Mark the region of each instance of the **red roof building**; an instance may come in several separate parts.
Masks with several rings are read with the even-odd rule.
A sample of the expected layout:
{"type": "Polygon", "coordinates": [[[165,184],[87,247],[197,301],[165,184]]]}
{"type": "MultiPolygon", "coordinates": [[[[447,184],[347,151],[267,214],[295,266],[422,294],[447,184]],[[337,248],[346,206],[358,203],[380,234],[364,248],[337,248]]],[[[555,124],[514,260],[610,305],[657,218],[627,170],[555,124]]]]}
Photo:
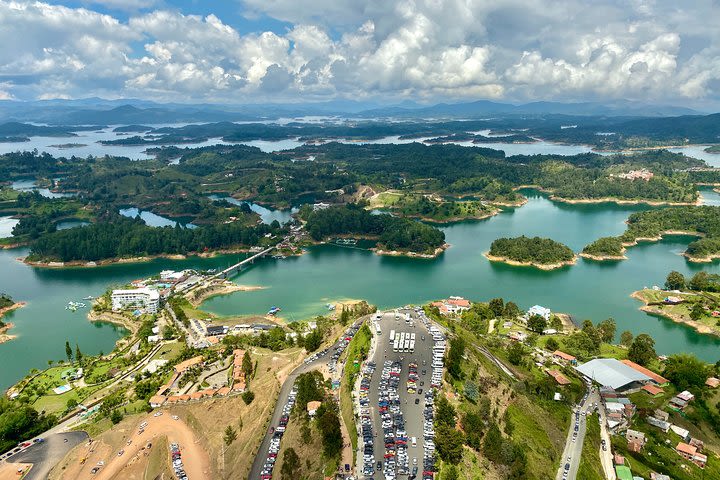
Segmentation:
{"type": "Polygon", "coordinates": [[[636,363],[626,359],[621,361],[622,363],[645,375],[649,377],[656,383],[660,385],[664,385],[669,383],[669,380],[668,380],[656,373],[636,363]]]}

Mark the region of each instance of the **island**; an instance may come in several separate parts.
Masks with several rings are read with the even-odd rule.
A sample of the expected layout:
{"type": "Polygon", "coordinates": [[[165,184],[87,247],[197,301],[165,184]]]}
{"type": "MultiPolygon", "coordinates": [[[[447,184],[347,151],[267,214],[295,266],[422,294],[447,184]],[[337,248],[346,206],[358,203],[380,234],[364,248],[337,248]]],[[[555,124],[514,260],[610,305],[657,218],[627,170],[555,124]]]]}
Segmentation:
{"type": "Polygon", "coordinates": [[[713,145],[704,149],[705,152],[707,153],[716,154],[720,154],[720,145],[713,145]]]}
{"type": "Polygon", "coordinates": [[[5,294],[0,294],[0,343],[4,343],[16,337],[7,333],[10,329],[14,327],[15,324],[3,322],[2,319],[5,314],[13,310],[20,308],[24,306],[24,302],[16,302],[9,296],[5,294]]]}
{"type": "Polygon", "coordinates": [[[389,190],[376,194],[370,198],[368,208],[375,209],[382,209],[405,217],[416,218],[425,222],[436,223],[446,223],[467,220],[479,220],[498,214],[501,210],[492,204],[477,200],[465,200],[461,201],[447,200],[435,194],[412,194],[389,190]]]}
{"type": "Polygon", "coordinates": [[[647,288],[632,293],[631,297],[643,302],[645,306],[639,307],[642,311],[690,326],[700,333],[720,336],[720,275],[700,271],[690,278],[686,279],[684,275],[676,271],[668,273],[663,289],[656,286],[651,289],[647,288]]]}
{"type": "Polygon", "coordinates": [[[448,247],[443,232],[434,227],[411,219],[384,214],[375,215],[364,208],[367,204],[361,202],[343,205],[331,206],[314,210],[307,206],[300,210],[300,215],[304,220],[306,229],[313,240],[322,241],[333,236],[357,236],[377,241],[375,253],[389,255],[402,255],[415,257],[428,258],[437,256],[448,247]]]}
{"type": "Polygon", "coordinates": [[[628,258],[624,255],[626,249],[620,239],[616,237],[603,237],[595,241],[585,247],[580,254],[581,257],[593,260],[601,261],[624,260],[628,258]]]}
{"type": "Polygon", "coordinates": [[[664,235],[687,235],[699,238],[691,242],[683,254],[690,262],[710,262],[720,257],[720,206],[697,206],[669,207],[633,213],[628,219],[626,231],[618,237],[604,237],[586,246],[583,252],[603,258],[607,256],[620,258],[626,247],[633,246],[642,241],[659,241],[664,235]]]}
{"type": "Polygon", "coordinates": [[[492,242],[490,251],[484,254],[490,261],[501,262],[516,266],[530,266],[544,270],[551,270],[575,264],[578,259],[571,249],[562,243],[546,238],[521,236],[514,238],[499,238],[492,242]]]}

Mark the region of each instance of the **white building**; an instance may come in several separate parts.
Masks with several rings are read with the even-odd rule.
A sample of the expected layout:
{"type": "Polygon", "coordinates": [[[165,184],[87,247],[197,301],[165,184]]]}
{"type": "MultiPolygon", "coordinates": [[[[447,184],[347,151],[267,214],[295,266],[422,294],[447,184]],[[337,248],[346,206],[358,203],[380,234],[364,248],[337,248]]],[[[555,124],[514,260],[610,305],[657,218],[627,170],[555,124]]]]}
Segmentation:
{"type": "Polygon", "coordinates": [[[551,314],[551,310],[545,307],[540,306],[536,305],[528,309],[526,318],[528,319],[534,315],[538,315],[542,317],[549,322],[551,314]]]}
{"type": "Polygon", "coordinates": [[[138,288],[140,289],[118,290],[113,290],[111,297],[113,311],[118,311],[133,308],[143,308],[148,313],[155,314],[159,307],[159,300],[160,296],[158,291],[147,288],[138,288]]]}

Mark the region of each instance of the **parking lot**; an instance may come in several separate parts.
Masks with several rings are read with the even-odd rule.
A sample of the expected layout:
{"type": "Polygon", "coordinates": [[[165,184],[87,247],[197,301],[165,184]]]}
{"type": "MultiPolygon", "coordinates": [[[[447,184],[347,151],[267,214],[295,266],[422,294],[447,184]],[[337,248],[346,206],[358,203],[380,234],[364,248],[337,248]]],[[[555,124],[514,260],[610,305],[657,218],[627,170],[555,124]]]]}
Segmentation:
{"type": "Polygon", "coordinates": [[[442,359],[445,348],[445,340],[441,333],[432,326],[421,311],[403,309],[398,311],[386,312],[373,318],[373,330],[377,344],[372,358],[364,365],[360,389],[360,431],[362,446],[362,457],[358,457],[358,471],[361,479],[433,479],[435,467],[433,419],[434,415],[434,389],[441,385],[443,370],[442,359]],[[396,336],[415,333],[413,342],[397,349],[390,340],[392,330],[396,336]]]}

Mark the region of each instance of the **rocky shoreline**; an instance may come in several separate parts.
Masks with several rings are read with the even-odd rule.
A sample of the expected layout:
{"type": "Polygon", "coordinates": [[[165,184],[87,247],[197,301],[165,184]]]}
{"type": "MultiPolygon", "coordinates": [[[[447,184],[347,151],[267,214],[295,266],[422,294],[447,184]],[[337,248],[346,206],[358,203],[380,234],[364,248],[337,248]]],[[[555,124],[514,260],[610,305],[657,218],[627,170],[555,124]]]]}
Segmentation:
{"type": "Polygon", "coordinates": [[[227,281],[220,284],[213,285],[190,292],[186,298],[194,307],[198,307],[204,302],[212,297],[226,295],[236,292],[243,291],[253,291],[267,288],[262,286],[256,286],[238,285],[227,281]]]}
{"type": "Polygon", "coordinates": [[[412,252],[397,251],[393,250],[392,251],[376,248],[370,249],[378,255],[391,256],[403,256],[411,258],[432,259],[436,258],[451,246],[446,243],[441,246],[435,249],[435,251],[431,254],[412,252]]]}
{"type": "Polygon", "coordinates": [[[490,255],[488,251],[482,254],[492,262],[501,262],[512,266],[531,267],[548,271],[558,269],[567,266],[571,266],[577,263],[578,256],[576,254],[572,260],[548,264],[541,264],[533,262],[522,262],[513,260],[506,257],[496,256],[490,255]]]}
{"type": "MultiPolygon", "coordinates": [[[[580,253],[579,256],[589,260],[600,261],[615,261],[626,260],[629,258],[624,255],[596,255],[585,253],[580,253]]],[[[625,249],[623,249],[624,254],[625,249]]]]}

